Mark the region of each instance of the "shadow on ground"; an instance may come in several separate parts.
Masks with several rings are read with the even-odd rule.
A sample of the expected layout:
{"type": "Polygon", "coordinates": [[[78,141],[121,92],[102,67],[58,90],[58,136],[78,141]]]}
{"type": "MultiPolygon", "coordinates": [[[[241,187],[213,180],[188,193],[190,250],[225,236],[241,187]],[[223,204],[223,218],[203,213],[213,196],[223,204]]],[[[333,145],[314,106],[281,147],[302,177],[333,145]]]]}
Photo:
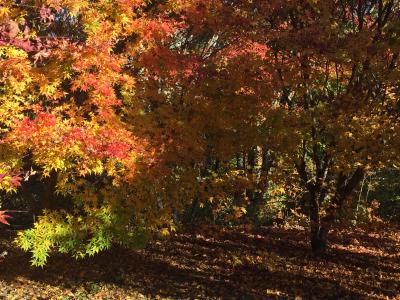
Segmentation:
{"type": "Polygon", "coordinates": [[[400,297],[400,249],[397,231],[382,237],[378,234],[362,232],[341,233],[332,237],[332,249],[326,258],[314,258],[309,253],[304,231],[269,227],[246,231],[238,229],[223,232],[211,231],[194,234],[177,234],[168,240],[155,241],[143,250],[133,250],[116,247],[95,257],[80,262],[60,254],[52,257],[46,267],[42,269],[29,267],[29,255],[13,249],[0,265],[0,279],[5,286],[0,293],[5,299],[25,299],[12,297],[17,294],[30,300],[32,295],[38,299],[144,299],[162,298],[179,299],[356,299],[364,298],[379,299],[400,297]]]}

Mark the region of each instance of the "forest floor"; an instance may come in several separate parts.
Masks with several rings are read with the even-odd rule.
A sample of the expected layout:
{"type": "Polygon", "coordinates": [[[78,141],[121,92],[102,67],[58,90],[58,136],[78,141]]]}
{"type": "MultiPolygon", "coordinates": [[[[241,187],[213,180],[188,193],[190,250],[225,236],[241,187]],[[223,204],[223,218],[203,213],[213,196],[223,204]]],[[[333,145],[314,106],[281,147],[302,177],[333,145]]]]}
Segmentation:
{"type": "Polygon", "coordinates": [[[196,232],[175,234],[170,239],[154,241],[145,250],[136,250],[116,248],[89,259],[78,261],[62,255],[53,255],[44,269],[29,267],[29,255],[9,246],[6,240],[2,240],[1,247],[8,248],[9,253],[0,264],[0,299],[204,299],[391,299],[400,299],[400,228],[387,226],[383,228],[364,230],[360,229],[352,231],[338,230],[332,233],[329,253],[323,259],[310,255],[305,231],[278,227],[265,227],[254,229],[238,228],[220,231],[214,229],[200,230],[196,232]]]}

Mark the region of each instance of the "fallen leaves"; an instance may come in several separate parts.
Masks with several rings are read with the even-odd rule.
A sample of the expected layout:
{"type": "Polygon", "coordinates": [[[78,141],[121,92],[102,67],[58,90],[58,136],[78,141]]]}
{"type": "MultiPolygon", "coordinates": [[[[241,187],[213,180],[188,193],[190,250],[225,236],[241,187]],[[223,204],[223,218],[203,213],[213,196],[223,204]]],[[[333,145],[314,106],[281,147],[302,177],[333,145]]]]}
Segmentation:
{"type": "MultiPolygon", "coordinates": [[[[75,261],[68,257],[61,255],[55,256],[43,270],[29,268],[28,257],[14,248],[8,248],[9,255],[0,264],[0,298],[9,299],[98,299],[296,299],[398,299],[400,287],[400,259],[399,228],[386,228],[385,232],[349,231],[334,232],[332,236],[331,251],[326,258],[316,258],[309,254],[308,246],[304,241],[307,232],[275,227],[245,229],[239,228],[225,229],[217,235],[213,229],[195,233],[174,233],[170,238],[155,241],[145,250],[135,250],[116,248],[84,261],[75,261]]],[[[11,247],[5,243],[4,247],[11,247]]]]}

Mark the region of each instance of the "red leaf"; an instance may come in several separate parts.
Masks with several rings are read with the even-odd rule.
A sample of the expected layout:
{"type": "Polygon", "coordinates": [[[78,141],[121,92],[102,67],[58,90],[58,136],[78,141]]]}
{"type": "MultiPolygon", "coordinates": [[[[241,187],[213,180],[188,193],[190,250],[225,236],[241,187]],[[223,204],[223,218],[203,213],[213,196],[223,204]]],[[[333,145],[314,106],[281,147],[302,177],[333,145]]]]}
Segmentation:
{"type": "Polygon", "coordinates": [[[22,178],[18,176],[15,176],[11,178],[10,181],[12,185],[17,186],[21,186],[21,182],[22,178]]]}
{"type": "Polygon", "coordinates": [[[9,218],[13,218],[10,216],[5,214],[5,211],[0,211],[0,223],[7,224],[5,225],[10,225],[7,219],[9,218]]]}

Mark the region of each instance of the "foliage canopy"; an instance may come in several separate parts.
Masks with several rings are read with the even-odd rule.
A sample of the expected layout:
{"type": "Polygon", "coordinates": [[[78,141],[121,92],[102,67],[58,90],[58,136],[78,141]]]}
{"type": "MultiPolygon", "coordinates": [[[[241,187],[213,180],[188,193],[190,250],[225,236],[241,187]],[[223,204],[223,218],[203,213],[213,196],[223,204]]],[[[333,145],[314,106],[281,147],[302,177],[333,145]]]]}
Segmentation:
{"type": "Polygon", "coordinates": [[[143,0],[3,0],[0,6],[0,154],[0,188],[5,191],[18,193],[40,217],[33,228],[20,234],[18,242],[23,249],[32,251],[34,264],[43,265],[50,250],[54,248],[81,257],[94,254],[109,247],[114,240],[135,245],[145,243],[151,230],[171,231],[179,212],[188,207],[208,207],[213,215],[227,209],[233,219],[243,218],[267,199],[283,194],[292,199],[300,199],[310,218],[312,247],[315,252],[324,252],[327,234],[339,210],[370,171],[399,165],[399,98],[400,4],[397,0],[341,1],[295,0],[291,1],[143,0]]]}

